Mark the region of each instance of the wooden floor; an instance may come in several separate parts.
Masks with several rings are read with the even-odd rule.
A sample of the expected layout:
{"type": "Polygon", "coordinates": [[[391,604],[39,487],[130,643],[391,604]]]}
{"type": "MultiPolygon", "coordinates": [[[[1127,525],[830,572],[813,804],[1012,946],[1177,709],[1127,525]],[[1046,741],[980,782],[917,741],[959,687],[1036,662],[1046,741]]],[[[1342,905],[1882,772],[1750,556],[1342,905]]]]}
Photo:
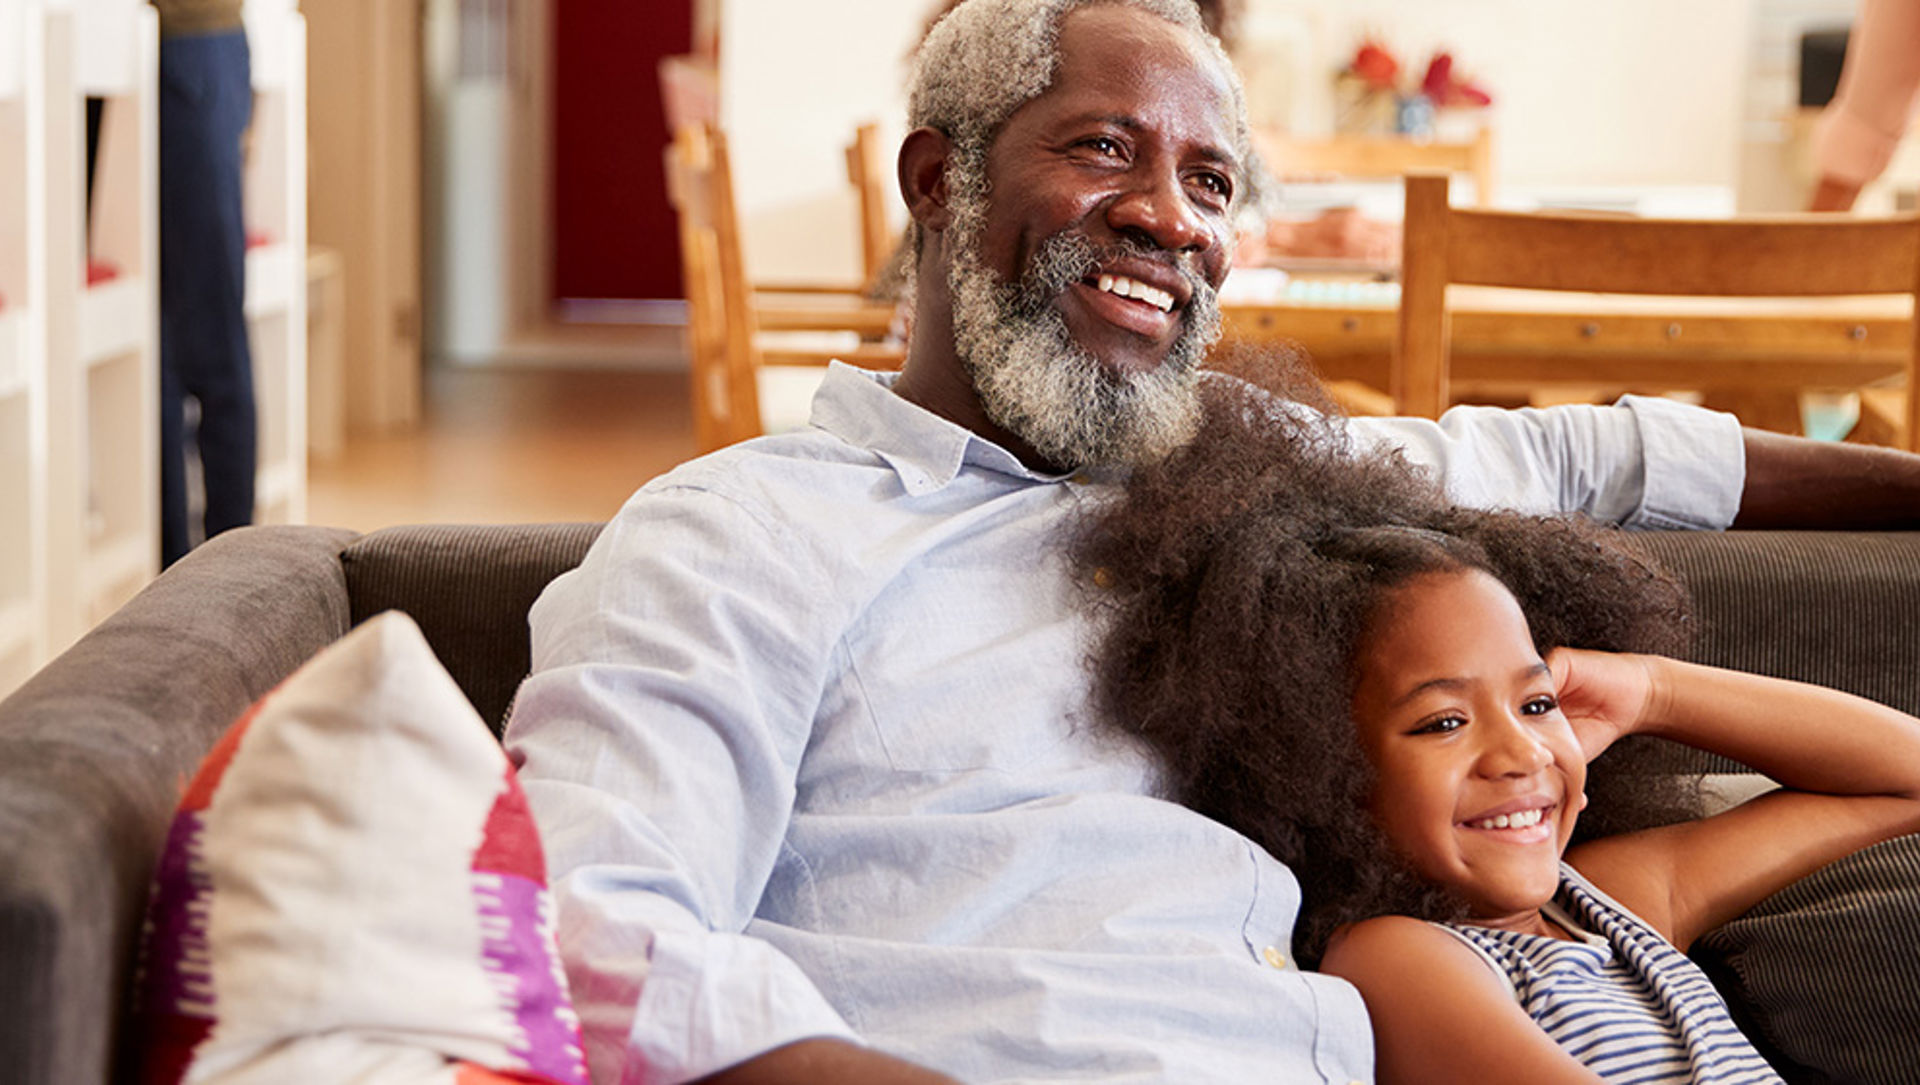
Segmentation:
{"type": "Polygon", "coordinates": [[[644,482],[689,457],[694,449],[685,374],[536,368],[510,370],[433,367],[425,380],[424,423],[413,432],[388,436],[351,435],[340,458],[309,463],[309,523],[365,530],[402,523],[493,523],[605,520],[644,482]]]}

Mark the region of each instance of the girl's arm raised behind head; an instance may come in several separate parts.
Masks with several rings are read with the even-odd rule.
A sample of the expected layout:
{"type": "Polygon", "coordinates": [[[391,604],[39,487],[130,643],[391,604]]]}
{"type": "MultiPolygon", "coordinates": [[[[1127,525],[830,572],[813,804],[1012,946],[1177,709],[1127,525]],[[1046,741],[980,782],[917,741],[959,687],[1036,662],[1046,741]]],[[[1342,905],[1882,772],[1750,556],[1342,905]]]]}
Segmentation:
{"type": "MultiPolygon", "coordinates": [[[[1874,843],[1920,829],[1920,720],[1883,705],[1828,688],[1654,657],[1632,657],[1643,665],[1649,682],[1634,719],[1609,721],[1604,727],[1668,738],[1741,761],[1780,782],[1785,787],[1711,818],[1594,841],[1571,850],[1567,858],[1576,868],[1684,950],[1701,934],[1745,912],[1768,896],[1818,868],[1874,843]]],[[[1620,658],[1563,650],[1550,661],[1562,690],[1575,690],[1620,658]]],[[[1563,694],[1562,705],[1572,719],[1582,710],[1580,697],[1563,694]]]]}
{"type": "Polygon", "coordinates": [[[1383,1085],[1496,1085],[1507,1082],[1542,1085],[1591,1085],[1602,1080],[1559,1046],[1519,1005],[1505,979],[1494,973],[1487,962],[1452,935],[1427,922],[1402,916],[1383,916],[1353,924],[1332,938],[1320,970],[1347,980],[1359,988],[1374,1026],[1377,1080],[1383,1085]]]}

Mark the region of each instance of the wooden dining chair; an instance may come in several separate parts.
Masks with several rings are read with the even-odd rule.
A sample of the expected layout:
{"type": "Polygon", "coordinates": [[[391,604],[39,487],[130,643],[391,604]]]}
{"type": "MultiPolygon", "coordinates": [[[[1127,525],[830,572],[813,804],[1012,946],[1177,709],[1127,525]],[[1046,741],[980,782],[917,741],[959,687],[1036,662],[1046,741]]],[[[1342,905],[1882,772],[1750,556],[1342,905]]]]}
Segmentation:
{"type": "MultiPolygon", "coordinates": [[[[812,295],[826,295],[847,306],[857,306],[891,251],[892,239],[887,237],[888,162],[877,124],[862,124],[845,150],[849,183],[854,189],[859,218],[857,238],[863,270],[859,279],[813,279],[802,281],[757,281],[752,289],[767,296],[760,307],[762,326],[803,330],[838,318],[823,318],[815,311],[821,306],[812,295]],[[876,246],[887,246],[876,254],[876,246]]],[[[693,54],[664,56],[656,67],[664,116],[669,133],[690,126],[720,127],[719,65],[712,58],[693,54]]],[[[884,327],[885,315],[867,314],[884,327]]]]}
{"type": "Polygon", "coordinates": [[[891,157],[876,121],[858,125],[853,141],[846,148],[848,179],[855,191],[859,226],[858,233],[865,281],[871,285],[885,268],[900,240],[900,234],[889,224],[888,207],[899,198],[893,185],[891,157]]]}
{"type": "MultiPolygon", "coordinates": [[[[1476,297],[1478,350],[1494,350],[1504,379],[1534,385],[1572,382],[1647,391],[1735,389],[1789,391],[1852,387],[1863,371],[1889,372],[1913,388],[1917,325],[1902,305],[1902,320],[1869,322],[1823,315],[1795,299],[1829,297],[1858,302],[1857,295],[1907,295],[1920,293],[1920,215],[1878,218],[1811,214],[1684,221],[1589,213],[1516,213],[1449,207],[1445,174],[1408,176],[1398,330],[1388,389],[1403,413],[1436,417],[1452,400],[1453,378],[1465,361],[1451,357],[1450,286],[1596,294],[1591,317],[1560,309],[1547,319],[1518,312],[1501,324],[1476,297]],[[1612,295],[1736,299],[1699,320],[1636,316],[1633,310],[1603,307],[1612,295]]],[[[1898,444],[1913,448],[1920,397],[1905,394],[1898,444]]],[[[1484,374],[1490,359],[1481,356],[1472,365],[1484,374]]]]}
{"type": "Polygon", "coordinates": [[[687,296],[691,391],[698,451],[704,453],[747,438],[804,424],[811,392],[829,361],[837,359],[868,368],[897,368],[905,358],[903,347],[872,342],[870,325],[836,326],[822,317],[808,332],[839,332],[844,342],[828,347],[778,337],[764,330],[757,309],[759,302],[747,282],[726,137],[712,125],[692,124],[679,127],[665,155],[669,195],[678,216],[684,287],[687,296]]]}
{"type": "Polygon", "coordinates": [[[1256,146],[1270,171],[1283,183],[1317,178],[1398,179],[1412,172],[1443,171],[1471,176],[1476,206],[1492,207],[1495,190],[1492,129],[1483,126],[1473,139],[1464,141],[1417,141],[1397,136],[1350,135],[1321,139],[1299,139],[1274,130],[1259,130],[1254,133],[1256,146]]]}
{"type": "Polygon", "coordinates": [[[870,294],[893,256],[902,236],[889,222],[888,208],[900,201],[893,177],[891,149],[883,139],[878,122],[866,122],[857,127],[853,138],[844,149],[847,179],[854,196],[856,225],[855,238],[861,269],[859,282],[806,281],[756,281],[755,290],[766,296],[776,315],[763,314],[763,322],[785,322],[787,308],[794,300],[776,295],[839,294],[853,300],[870,294]]]}

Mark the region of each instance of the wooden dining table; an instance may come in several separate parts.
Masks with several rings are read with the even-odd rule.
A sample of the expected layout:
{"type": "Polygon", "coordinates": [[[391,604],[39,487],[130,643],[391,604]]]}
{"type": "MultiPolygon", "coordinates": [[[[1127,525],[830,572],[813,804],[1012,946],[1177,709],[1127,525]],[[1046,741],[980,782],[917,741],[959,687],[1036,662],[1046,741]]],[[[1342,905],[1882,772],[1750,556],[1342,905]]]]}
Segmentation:
{"type": "MultiPolygon", "coordinates": [[[[1912,302],[1906,295],[1763,299],[1566,293],[1455,286],[1448,291],[1452,323],[1451,388],[1459,401],[1544,403],[1612,397],[1622,392],[1698,392],[1709,405],[1732,410],[1750,424],[1794,433],[1800,428],[1799,394],[1896,384],[1904,372],[1912,331],[1912,302]],[[1560,376],[1551,387],[1530,379],[1545,359],[1560,376]]],[[[1283,345],[1303,351],[1323,378],[1387,390],[1398,321],[1396,285],[1370,275],[1296,276],[1285,290],[1257,300],[1231,294],[1222,303],[1225,343],[1242,346],[1283,345]]],[[[885,337],[896,320],[893,305],[842,294],[794,292],[762,294],[757,313],[762,330],[846,329],[869,341],[885,337]]]]}
{"type": "MultiPolygon", "coordinates": [[[[1749,424],[1796,433],[1800,429],[1798,395],[1807,391],[1847,390],[1899,381],[1912,345],[1912,298],[1908,295],[1800,298],[1719,298],[1567,293],[1456,286],[1447,295],[1452,324],[1450,382],[1456,401],[1551,402],[1616,395],[1621,392],[1699,391],[1708,404],[1734,410],[1749,424]],[[1540,387],[1533,379],[1546,361],[1559,376],[1552,387],[1540,387]]],[[[1387,390],[1398,321],[1397,290],[1378,284],[1309,292],[1291,283],[1286,293],[1264,300],[1223,301],[1226,341],[1242,345],[1285,344],[1301,348],[1326,380],[1350,380],[1387,390]]]]}

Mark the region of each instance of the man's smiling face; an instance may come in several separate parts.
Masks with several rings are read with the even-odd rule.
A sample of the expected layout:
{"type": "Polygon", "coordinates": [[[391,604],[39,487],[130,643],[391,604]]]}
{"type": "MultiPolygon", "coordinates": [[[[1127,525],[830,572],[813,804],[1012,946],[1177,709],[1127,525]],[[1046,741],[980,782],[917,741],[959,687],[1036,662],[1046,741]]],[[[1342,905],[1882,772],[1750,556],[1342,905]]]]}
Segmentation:
{"type": "Polygon", "coordinates": [[[1193,373],[1219,328],[1214,293],[1231,264],[1231,212],[1242,166],[1235,154],[1236,106],[1228,78],[1186,30],[1130,7],[1092,6],[1069,13],[1060,30],[1060,64],[1050,89],[1017,109],[994,140],[983,164],[958,159],[950,165],[955,221],[950,237],[955,340],[989,414],[1058,466],[1140,461],[1158,456],[1189,436],[1195,416],[1193,373]]]}
{"type": "Polygon", "coordinates": [[[1139,255],[1114,257],[1062,293],[1055,303],[1075,338],[1118,373],[1139,372],[1156,366],[1181,330],[1194,289],[1201,281],[1217,289],[1228,271],[1232,242],[1231,205],[1243,168],[1234,155],[1234,104],[1228,80],[1186,31],[1138,10],[1115,5],[1079,8],[1066,17],[1060,31],[1060,64],[1052,88],[1016,111],[996,138],[988,156],[989,205],[979,248],[985,265],[1009,283],[1032,269],[1040,245],[1059,234],[1077,234],[1098,247],[1130,242],[1144,251],[1139,255]],[[1097,273],[1144,284],[1160,296],[1143,300],[1100,289],[1097,273]]]}

